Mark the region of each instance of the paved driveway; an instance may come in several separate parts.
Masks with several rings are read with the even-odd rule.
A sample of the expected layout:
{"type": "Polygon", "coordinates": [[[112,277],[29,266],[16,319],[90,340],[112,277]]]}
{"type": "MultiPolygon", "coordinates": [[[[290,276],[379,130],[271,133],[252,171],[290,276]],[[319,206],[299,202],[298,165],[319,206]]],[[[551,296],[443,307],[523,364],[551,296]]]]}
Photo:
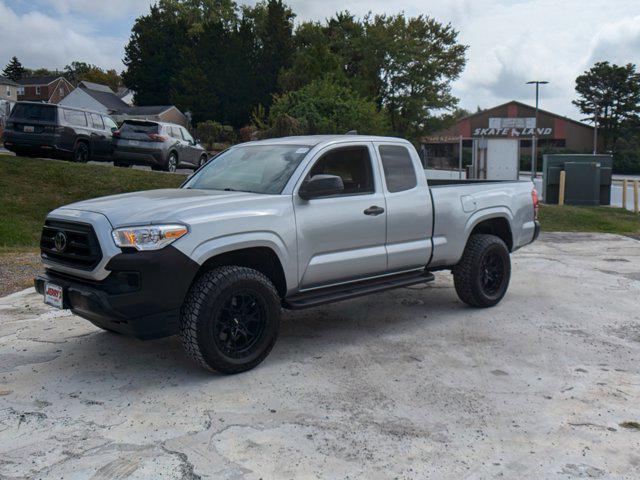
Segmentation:
{"type": "Polygon", "coordinates": [[[302,312],[285,312],[280,339],[270,357],[254,371],[229,377],[205,374],[186,360],[175,337],[145,343],[100,331],[78,317],[44,307],[39,297],[28,291],[0,300],[0,478],[122,479],[127,478],[264,478],[441,478],[640,478],[640,433],[631,422],[640,422],[640,242],[614,235],[552,234],[515,254],[511,289],[503,302],[491,310],[472,310],[457,301],[449,274],[440,272],[434,285],[404,289],[302,312]]]}

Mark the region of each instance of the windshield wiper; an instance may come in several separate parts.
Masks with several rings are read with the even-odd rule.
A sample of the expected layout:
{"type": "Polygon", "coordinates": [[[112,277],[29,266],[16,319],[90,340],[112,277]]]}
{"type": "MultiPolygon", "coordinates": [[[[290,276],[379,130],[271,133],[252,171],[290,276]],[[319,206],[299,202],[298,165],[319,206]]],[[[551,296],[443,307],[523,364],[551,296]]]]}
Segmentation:
{"type": "Polygon", "coordinates": [[[231,187],[227,187],[222,190],[226,191],[237,192],[256,193],[260,193],[252,190],[246,190],[236,189],[231,187]]]}

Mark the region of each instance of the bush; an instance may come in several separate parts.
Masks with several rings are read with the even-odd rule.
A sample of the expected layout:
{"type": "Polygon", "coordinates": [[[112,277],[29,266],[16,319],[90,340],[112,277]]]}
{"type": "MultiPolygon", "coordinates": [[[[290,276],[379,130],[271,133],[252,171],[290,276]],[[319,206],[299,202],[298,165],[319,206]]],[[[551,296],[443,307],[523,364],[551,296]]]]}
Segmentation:
{"type": "Polygon", "coordinates": [[[316,134],[333,133],[342,134],[354,129],[363,134],[387,134],[390,129],[388,119],[384,112],[378,111],[375,103],[361,98],[351,89],[330,79],[326,78],[321,80],[317,80],[295,91],[286,93],[276,97],[269,114],[270,130],[290,134],[316,134]]]}
{"type": "Polygon", "coordinates": [[[198,137],[208,150],[213,150],[213,145],[217,143],[228,144],[234,143],[237,141],[237,137],[232,126],[227,125],[223,125],[218,122],[209,120],[198,124],[196,128],[196,136],[198,137]]]}

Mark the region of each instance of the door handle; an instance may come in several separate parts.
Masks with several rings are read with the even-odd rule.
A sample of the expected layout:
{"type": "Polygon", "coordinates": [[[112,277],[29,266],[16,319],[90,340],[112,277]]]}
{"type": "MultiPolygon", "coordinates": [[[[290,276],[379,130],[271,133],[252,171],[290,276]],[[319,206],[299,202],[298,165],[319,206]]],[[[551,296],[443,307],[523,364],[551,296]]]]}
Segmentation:
{"type": "Polygon", "coordinates": [[[366,209],[362,212],[366,215],[369,215],[376,216],[381,214],[385,212],[384,208],[377,206],[372,206],[366,209]]]}

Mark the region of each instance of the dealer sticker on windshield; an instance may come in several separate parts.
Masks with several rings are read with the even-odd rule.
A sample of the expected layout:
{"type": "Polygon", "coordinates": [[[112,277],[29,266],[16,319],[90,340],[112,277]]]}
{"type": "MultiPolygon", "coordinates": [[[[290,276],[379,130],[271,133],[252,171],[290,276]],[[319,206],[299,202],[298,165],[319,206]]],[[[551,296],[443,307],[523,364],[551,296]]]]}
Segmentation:
{"type": "Polygon", "coordinates": [[[50,283],[46,283],[44,291],[44,302],[49,305],[61,309],[63,308],[63,288],[59,286],[50,283]]]}

